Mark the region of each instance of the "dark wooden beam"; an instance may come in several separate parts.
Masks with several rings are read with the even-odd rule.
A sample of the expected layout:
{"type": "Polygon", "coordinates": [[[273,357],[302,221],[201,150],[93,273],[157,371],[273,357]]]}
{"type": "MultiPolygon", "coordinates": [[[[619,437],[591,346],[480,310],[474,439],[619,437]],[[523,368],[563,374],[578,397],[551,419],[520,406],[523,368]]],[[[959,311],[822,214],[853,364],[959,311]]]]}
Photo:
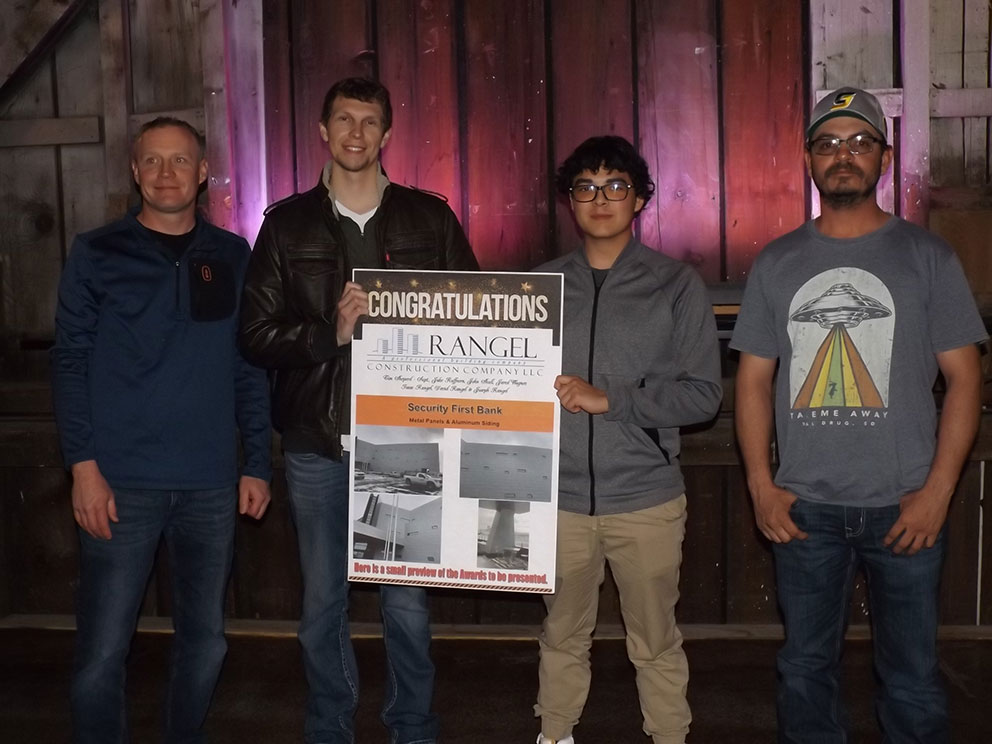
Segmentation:
{"type": "Polygon", "coordinates": [[[930,202],[930,136],[931,130],[930,107],[930,85],[931,79],[930,56],[930,0],[900,0],[900,19],[901,71],[904,94],[898,146],[898,156],[901,168],[899,190],[899,216],[924,227],[928,225],[930,202]]]}
{"type": "Polygon", "coordinates": [[[0,18],[0,37],[5,41],[0,47],[0,101],[4,98],[33,67],[36,62],[48,54],[64,30],[89,0],[34,0],[30,2],[14,3],[0,18]]]}
{"type": "Polygon", "coordinates": [[[126,18],[123,11],[122,0],[100,0],[101,77],[103,96],[103,119],[106,184],[106,219],[118,219],[125,212],[132,185],[129,163],[130,144],[128,127],[129,103],[128,49],[126,41],[126,18]]]}
{"type": "Polygon", "coordinates": [[[100,122],[98,117],[74,117],[0,120],[0,147],[49,146],[55,145],[100,143],[101,139],[100,122]]]}

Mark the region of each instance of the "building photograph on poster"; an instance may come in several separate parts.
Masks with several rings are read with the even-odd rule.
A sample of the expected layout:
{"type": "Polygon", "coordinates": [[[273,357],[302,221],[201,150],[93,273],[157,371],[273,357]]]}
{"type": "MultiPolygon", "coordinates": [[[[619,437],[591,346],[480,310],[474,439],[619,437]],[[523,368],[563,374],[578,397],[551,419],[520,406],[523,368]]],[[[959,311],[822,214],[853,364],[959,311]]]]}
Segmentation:
{"type": "Polygon", "coordinates": [[[353,497],[353,513],[360,515],[354,522],[352,532],[353,558],[393,562],[438,563],[440,559],[441,533],[441,497],[394,493],[376,493],[356,492],[353,497]]]}
{"type": "Polygon", "coordinates": [[[354,488],[355,492],[370,491],[385,493],[429,493],[441,491],[443,483],[443,474],[441,460],[441,442],[444,430],[435,428],[367,426],[358,426],[355,433],[353,454],[354,488]]]}
{"type": "Polygon", "coordinates": [[[349,580],[548,593],[554,588],[557,499],[559,405],[553,383],[561,368],[561,321],[562,279],[559,274],[355,270],[354,278],[369,294],[369,310],[355,330],[352,342],[351,545],[349,580]]]}
{"type": "Polygon", "coordinates": [[[460,461],[460,482],[459,495],[464,498],[551,503],[552,464],[553,460],[552,437],[549,433],[514,432],[496,436],[489,432],[466,430],[461,432],[460,461]]]}
{"type": "Polygon", "coordinates": [[[506,501],[480,500],[478,506],[478,535],[477,566],[481,568],[498,568],[506,570],[529,570],[530,518],[530,504],[526,502],[506,501]]]}

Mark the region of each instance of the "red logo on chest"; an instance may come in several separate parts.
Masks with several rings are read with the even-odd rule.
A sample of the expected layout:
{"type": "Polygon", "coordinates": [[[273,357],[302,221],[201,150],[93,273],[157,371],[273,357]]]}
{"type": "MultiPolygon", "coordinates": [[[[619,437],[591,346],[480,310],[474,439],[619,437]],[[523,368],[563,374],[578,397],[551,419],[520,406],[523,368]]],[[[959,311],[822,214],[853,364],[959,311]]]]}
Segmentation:
{"type": "Polygon", "coordinates": [[[209,266],[203,265],[201,268],[201,276],[202,280],[206,283],[210,283],[212,280],[212,272],[209,266]]]}

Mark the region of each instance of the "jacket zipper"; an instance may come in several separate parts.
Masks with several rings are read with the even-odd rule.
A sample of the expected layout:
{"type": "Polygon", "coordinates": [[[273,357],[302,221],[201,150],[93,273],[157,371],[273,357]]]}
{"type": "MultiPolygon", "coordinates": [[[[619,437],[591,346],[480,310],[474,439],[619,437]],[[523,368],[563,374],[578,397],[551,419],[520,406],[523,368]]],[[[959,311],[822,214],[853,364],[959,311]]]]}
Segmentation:
{"type": "MultiPolygon", "coordinates": [[[[596,507],[594,453],[594,416],[586,413],[588,420],[588,460],[589,482],[589,516],[595,515],[596,507]]],[[[593,275],[594,289],[594,295],[590,322],[589,351],[587,377],[588,384],[593,385],[593,376],[595,349],[596,324],[599,298],[601,286],[595,280],[593,275]]]]}
{"type": "Polygon", "coordinates": [[[180,313],[180,276],[181,260],[174,260],[175,270],[175,311],[178,317],[180,313]]]}

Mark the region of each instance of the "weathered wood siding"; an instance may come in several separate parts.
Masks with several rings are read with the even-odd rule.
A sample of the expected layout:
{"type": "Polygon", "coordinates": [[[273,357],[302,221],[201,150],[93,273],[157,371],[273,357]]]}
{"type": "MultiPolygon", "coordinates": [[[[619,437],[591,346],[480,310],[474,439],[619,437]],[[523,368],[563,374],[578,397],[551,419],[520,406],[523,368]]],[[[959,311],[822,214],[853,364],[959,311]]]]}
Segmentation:
{"type": "Polygon", "coordinates": [[[74,234],[113,219],[135,198],[128,167],[129,138],[140,124],[159,114],[181,115],[207,131],[210,176],[203,204],[213,221],[254,239],[264,205],[314,185],[327,153],[316,127],[328,85],[345,75],[378,75],[393,91],[396,124],[383,162],[394,180],[440,193],[451,202],[486,269],[522,270],[576,247],[579,241],[568,209],[555,192],[552,175],[558,163],[587,136],[614,132],[636,141],[649,162],[658,188],[639,225],[641,236],[652,246],[694,264],[709,282],[743,278],[759,247],[804,219],[804,177],[798,145],[804,110],[802,13],[798,4],[707,0],[679,4],[650,0],[507,1],[403,0],[176,0],[91,0],[79,4],[57,44],[40,57],[32,74],[0,89],[0,120],[16,124],[87,116],[101,123],[102,143],[0,147],[4,193],[9,193],[0,259],[0,301],[9,371],[51,338],[57,272],[74,234]],[[32,245],[30,259],[12,245],[32,245]]]}
{"type": "Polygon", "coordinates": [[[619,134],[636,142],[649,162],[658,190],[638,226],[644,241],[694,265],[709,282],[743,278],[754,255],[768,240],[801,223],[806,213],[800,143],[804,96],[802,12],[796,3],[633,0],[406,2],[323,3],[318,0],[297,0],[277,33],[281,41],[266,46],[266,69],[286,69],[286,48],[293,49],[292,75],[276,73],[267,89],[283,101],[285,84],[291,85],[296,149],[296,189],[312,185],[327,153],[315,130],[321,99],[331,81],[348,74],[376,74],[394,93],[394,135],[382,158],[390,178],[446,195],[486,269],[524,270],[579,245],[568,207],[556,197],[553,170],[579,142],[596,134],[619,134]],[[324,28],[335,28],[335,44],[320,44],[313,38],[324,28]],[[775,157],[769,157],[769,138],[774,143],[775,157]],[[765,83],[753,73],[765,69],[765,83]]]}
{"type": "MultiPolygon", "coordinates": [[[[683,457],[689,502],[681,581],[680,622],[702,624],[770,624],[779,623],[771,550],[756,528],[733,441],[730,418],[724,414],[710,429],[685,435],[683,457]]],[[[69,478],[59,464],[55,428],[49,421],[7,421],[1,433],[5,446],[0,457],[0,614],[71,614],[77,572],[75,527],[68,505],[69,478]]],[[[277,458],[272,507],[261,524],[239,518],[234,575],[229,593],[228,613],[235,618],[296,620],[300,610],[301,586],[296,544],[281,461],[277,458]]],[[[949,550],[943,573],[941,617],[944,624],[967,625],[992,623],[990,571],[975,558],[989,548],[990,536],[977,517],[984,497],[986,463],[992,459],[992,418],[986,418],[973,460],[967,466],[954,497],[949,517],[949,550]]],[[[480,624],[538,624],[544,617],[540,596],[493,592],[431,590],[432,618],[435,623],[480,624]]],[[[169,615],[167,560],[160,560],[145,598],[145,615],[169,615]]],[[[378,621],[377,588],[357,584],[352,595],[352,619],[358,622],[378,621]]],[[[601,602],[601,622],[615,626],[621,622],[615,585],[607,580],[601,602]]],[[[851,610],[851,624],[867,624],[865,584],[859,577],[851,610]]]]}

